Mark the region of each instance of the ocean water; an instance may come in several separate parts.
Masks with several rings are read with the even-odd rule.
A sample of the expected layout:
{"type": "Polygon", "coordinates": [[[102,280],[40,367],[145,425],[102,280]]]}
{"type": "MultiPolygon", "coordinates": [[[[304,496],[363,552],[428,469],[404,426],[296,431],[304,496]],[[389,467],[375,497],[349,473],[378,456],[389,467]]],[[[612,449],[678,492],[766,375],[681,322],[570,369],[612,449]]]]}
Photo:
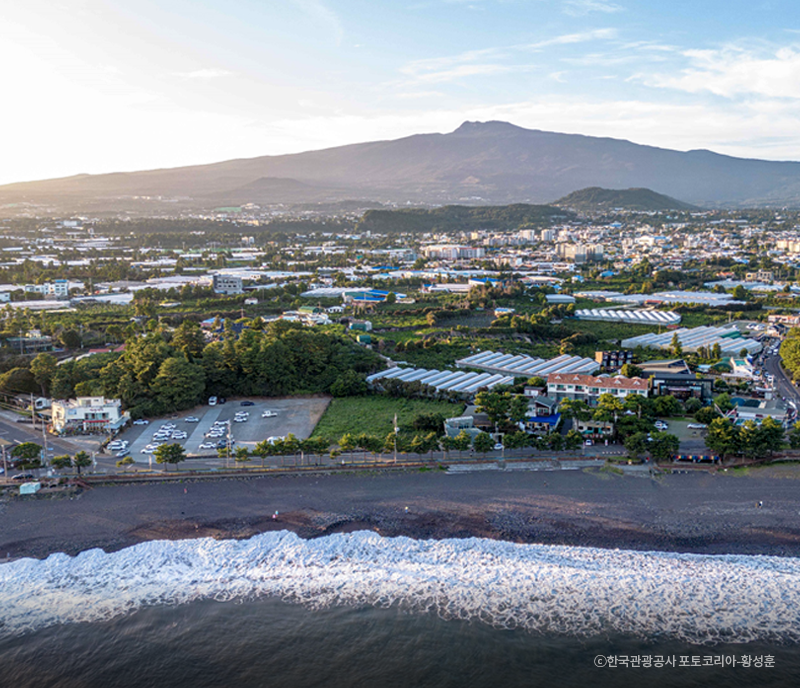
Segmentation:
{"type": "Polygon", "coordinates": [[[640,686],[644,680],[654,686],[796,686],[800,681],[800,559],[648,553],[508,543],[481,539],[422,541],[363,532],[303,540],[289,532],[272,532],[244,541],[193,540],[149,542],[110,554],[95,549],[74,557],[56,554],[43,561],[21,560],[0,566],[0,686],[444,686],[640,686]],[[675,665],[656,666],[659,657],[675,658],[675,665]]]}

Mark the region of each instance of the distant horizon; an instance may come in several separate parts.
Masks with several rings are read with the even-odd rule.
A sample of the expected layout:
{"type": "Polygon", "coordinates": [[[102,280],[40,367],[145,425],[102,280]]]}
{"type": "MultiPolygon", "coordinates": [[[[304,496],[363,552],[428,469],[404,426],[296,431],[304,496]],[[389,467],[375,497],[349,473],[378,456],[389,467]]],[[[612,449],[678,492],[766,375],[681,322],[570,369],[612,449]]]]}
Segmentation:
{"type": "Polygon", "coordinates": [[[789,1],[651,0],[390,0],[364,7],[363,0],[289,0],[281,4],[241,0],[77,0],[71,3],[30,0],[4,8],[0,47],[7,104],[0,117],[5,135],[0,184],[97,174],[190,166],[234,159],[289,154],[424,133],[453,131],[462,121],[507,120],[525,128],[621,139],[672,150],[708,149],[725,155],[764,160],[800,160],[800,6],[789,1]]]}
{"type": "MultiPolygon", "coordinates": [[[[132,169],[118,169],[96,172],[80,172],[54,177],[45,177],[34,179],[25,179],[13,181],[0,181],[0,187],[21,184],[32,183],[85,176],[100,176],[108,174],[133,174],[141,172],[151,172],[161,170],[172,170],[187,167],[195,167],[208,166],[238,160],[244,160],[302,154],[354,145],[375,143],[374,139],[337,144],[320,148],[299,150],[293,152],[272,154],[268,153],[243,156],[210,161],[194,162],[169,166],[147,167],[132,169]]],[[[577,132],[572,132],[549,130],[536,127],[528,127],[519,125],[513,122],[501,120],[489,120],[483,121],[465,120],[460,124],[447,131],[436,131],[418,132],[392,138],[380,139],[384,141],[397,140],[419,135],[452,133],[466,123],[488,124],[495,123],[509,124],[522,129],[548,133],[611,139],[628,142],[637,145],[676,151],[684,153],[692,151],[705,151],[716,154],[742,159],[762,160],[772,162],[796,162],[800,160],[788,159],[769,160],[765,158],[748,158],[744,156],[732,155],[708,148],[692,148],[684,150],[669,148],[640,141],[636,141],[618,136],[598,136],[577,132]]],[[[618,187],[609,186],[610,190],[618,187]]]]}

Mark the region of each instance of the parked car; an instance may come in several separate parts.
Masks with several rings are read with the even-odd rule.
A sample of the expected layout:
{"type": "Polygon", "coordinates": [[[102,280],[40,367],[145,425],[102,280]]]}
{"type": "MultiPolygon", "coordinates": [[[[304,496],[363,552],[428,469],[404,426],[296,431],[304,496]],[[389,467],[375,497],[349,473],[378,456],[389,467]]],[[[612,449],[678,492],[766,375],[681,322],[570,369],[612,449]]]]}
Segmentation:
{"type": "Polygon", "coordinates": [[[253,406],[255,405],[253,401],[247,400],[240,402],[240,406],[253,406]]]}
{"type": "Polygon", "coordinates": [[[199,445],[199,449],[216,449],[216,443],[208,442],[204,442],[199,445]]]}
{"type": "Polygon", "coordinates": [[[267,442],[271,444],[275,444],[276,442],[285,440],[285,436],[271,436],[266,439],[267,442]]]}
{"type": "Polygon", "coordinates": [[[134,426],[135,425],[148,425],[149,421],[145,419],[138,419],[133,421],[134,426]]]}
{"type": "Polygon", "coordinates": [[[654,424],[657,430],[662,431],[666,431],[669,427],[667,423],[663,421],[657,420],[654,424]]]}
{"type": "Polygon", "coordinates": [[[127,448],[125,448],[116,453],[116,458],[121,458],[126,456],[130,454],[130,450],[127,448]]]}
{"type": "Polygon", "coordinates": [[[11,477],[12,480],[17,481],[31,480],[35,479],[35,475],[28,473],[21,473],[23,474],[18,474],[11,477]]]}
{"type": "Polygon", "coordinates": [[[690,429],[705,429],[707,426],[705,424],[695,423],[691,423],[686,426],[690,429]]]}
{"type": "Polygon", "coordinates": [[[496,443],[494,447],[495,452],[496,451],[500,451],[504,449],[504,447],[502,443],[496,443]]]}
{"type": "Polygon", "coordinates": [[[266,418],[275,417],[277,416],[277,413],[273,411],[269,410],[265,410],[262,414],[262,418],[266,418]]]}
{"type": "Polygon", "coordinates": [[[192,416],[190,416],[183,419],[184,422],[189,423],[198,423],[200,419],[196,417],[192,416]]]}
{"type": "Polygon", "coordinates": [[[587,446],[593,446],[593,440],[591,439],[586,439],[584,443],[586,447],[587,446]]]}
{"type": "Polygon", "coordinates": [[[248,421],[248,417],[247,417],[238,416],[234,418],[234,422],[241,423],[246,422],[248,421]]]}
{"type": "Polygon", "coordinates": [[[208,400],[208,404],[209,406],[213,406],[217,405],[219,399],[215,396],[211,396],[208,400]]]}
{"type": "Polygon", "coordinates": [[[152,453],[157,449],[159,445],[155,444],[149,444],[143,448],[140,452],[140,453],[147,454],[152,453]]]}
{"type": "Polygon", "coordinates": [[[220,405],[225,404],[227,400],[223,397],[219,397],[218,402],[220,405]]]}

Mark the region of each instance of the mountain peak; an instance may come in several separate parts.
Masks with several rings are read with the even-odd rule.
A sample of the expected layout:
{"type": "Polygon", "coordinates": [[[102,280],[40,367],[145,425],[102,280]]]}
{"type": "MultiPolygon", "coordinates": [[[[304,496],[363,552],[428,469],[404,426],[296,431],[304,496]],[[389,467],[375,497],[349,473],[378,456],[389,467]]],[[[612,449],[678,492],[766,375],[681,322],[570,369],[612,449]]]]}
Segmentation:
{"type": "Polygon", "coordinates": [[[507,122],[494,120],[485,122],[473,121],[465,121],[453,132],[454,134],[469,135],[481,135],[503,133],[508,133],[524,131],[522,128],[507,122]]]}

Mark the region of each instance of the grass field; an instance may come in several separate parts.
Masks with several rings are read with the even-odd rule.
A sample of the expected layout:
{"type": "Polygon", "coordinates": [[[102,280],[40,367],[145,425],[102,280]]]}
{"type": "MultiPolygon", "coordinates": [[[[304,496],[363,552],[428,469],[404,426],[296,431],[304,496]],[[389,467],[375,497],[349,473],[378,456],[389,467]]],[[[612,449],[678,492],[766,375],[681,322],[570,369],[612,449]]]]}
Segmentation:
{"type": "Polygon", "coordinates": [[[392,431],[394,414],[397,413],[399,430],[412,431],[410,424],[419,413],[440,413],[447,417],[459,416],[464,411],[464,405],[445,402],[376,396],[346,397],[333,399],[313,432],[312,437],[324,437],[335,443],[345,433],[359,434],[364,433],[384,437],[392,431]]]}

